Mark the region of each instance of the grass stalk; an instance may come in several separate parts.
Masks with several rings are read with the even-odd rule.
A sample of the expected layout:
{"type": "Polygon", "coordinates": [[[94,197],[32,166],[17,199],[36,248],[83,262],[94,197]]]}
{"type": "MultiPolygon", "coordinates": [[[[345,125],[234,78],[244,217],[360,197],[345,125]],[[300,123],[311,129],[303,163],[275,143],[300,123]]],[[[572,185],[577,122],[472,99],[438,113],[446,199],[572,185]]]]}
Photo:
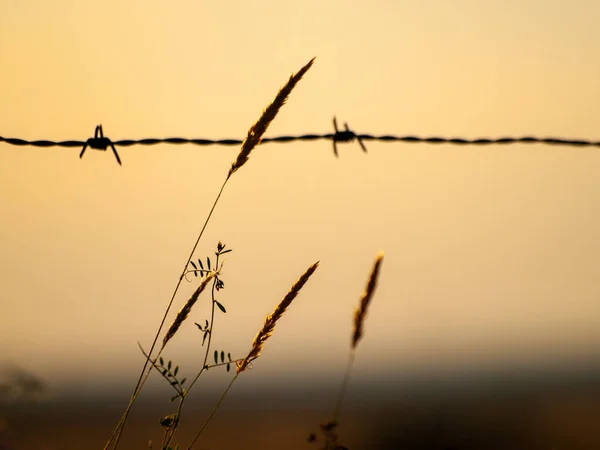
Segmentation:
{"type": "Polygon", "coordinates": [[[211,412],[190,444],[187,450],[191,450],[191,448],[200,436],[214,415],[239,375],[248,369],[251,362],[260,356],[262,350],[265,342],[267,341],[274,331],[275,326],[277,322],[283,315],[306,283],[318,267],[319,263],[318,261],[307,269],[305,273],[296,281],[290,290],[279,303],[272,314],[268,314],[263,327],[254,338],[250,352],[241,362],[236,362],[236,374],[211,412]]]}
{"type": "MultiPolygon", "coordinates": [[[[211,292],[211,300],[212,298],[211,307],[210,330],[208,335],[207,346],[201,368],[196,376],[189,386],[186,395],[181,396],[176,414],[178,419],[171,431],[169,429],[169,435],[163,448],[165,448],[173,441],[179,425],[179,419],[181,416],[185,400],[187,396],[201,375],[206,370],[206,365],[210,351],[214,327],[215,309],[216,302],[215,291],[217,281],[216,277],[213,281],[211,292]]],[[[218,267],[220,254],[221,253],[217,252],[215,265],[218,267]]]]}
{"type": "MultiPolygon", "coordinates": [[[[286,101],[292,91],[296,85],[313,64],[315,58],[313,58],[295,74],[291,76],[288,82],[280,90],[274,100],[263,112],[259,120],[249,130],[240,152],[231,167],[223,183],[185,264],[154,338],[153,342],[148,353],[151,358],[167,317],[186,272],[188,266],[200,241],[226,185],[231,176],[246,163],[252,150],[259,144],[268,127],[286,101]]],[[[152,370],[152,365],[148,368],[149,357],[145,361],[126,409],[103,450],[108,450],[114,440],[113,450],[117,450],[120,439],[130,411],[152,370]]],[[[165,347],[163,346],[159,352],[165,347]]]]}
{"type": "Polygon", "coordinates": [[[333,413],[333,419],[321,425],[321,429],[324,435],[325,440],[323,446],[323,450],[334,450],[338,448],[338,437],[336,429],[339,424],[339,419],[343,402],[354,363],[357,345],[364,335],[364,323],[366,318],[369,305],[373,297],[377,284],[380,268],[383,261],[383,253],[380,252],[376,258],[364,292],[361,297],[358,308],[355,310],[352,336],[348,361],[343,380],[333,413]]]}
{"type": "Polygon", "coordinates": [[[187,450],[191,450],[192,447],[198,439],[214,415],[217,411],[221,404],[233,385],[233,384],[239,375],[239,373],[236,373],[218,401],[207,418],[206,419],[200,429],[187,448],[187,450]]]}

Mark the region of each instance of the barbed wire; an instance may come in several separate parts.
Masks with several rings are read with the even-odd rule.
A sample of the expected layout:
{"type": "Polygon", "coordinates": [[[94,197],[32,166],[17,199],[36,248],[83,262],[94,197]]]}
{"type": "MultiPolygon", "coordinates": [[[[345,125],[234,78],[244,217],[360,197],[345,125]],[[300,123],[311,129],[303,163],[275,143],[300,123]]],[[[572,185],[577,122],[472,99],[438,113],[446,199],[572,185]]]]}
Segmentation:
{"type": "MultiPolygon", "coordinates": [[[[350,142],[357,139],[363,151],[367,151],[362,141],[372,141],[441,144],[466,145],[482,146],[487,145],[505,145],[521,143],[535,143],[579,147],[600,147],[600,141],[551,137],[524,136],[520,137],[472,138],[404,135],[376,135],[365,133],[356,133],[350,130],[346,123],[344,130],[338,130],[336,121],[334,117],[334,133],[292,135],[286,135],[262,138],[261,144],[270,142],[285,143],[296,141],[305,141],[328,140],[332,141],[334,154],[338,155],[336,144],[350,142]]],[[[20,138],[9,138],[0,136],[0,142],[16,146],[53,147],[82,147],[80,158],[88,147],[97,150],[105,151],[110,147],[120,165],[120,159],[115,147],[128,147],[136,145],[177,144],[175,145],[190,144],[204,146],[214,145],[225,146],[241,145],[244,140],[236,139],[215,139],[175,137],[161,138],[125,139],[113,141],[103,135],[102,126],[97,125],[94,136],[85,141],[75,140],[54,141],[50,140],[28,140],[20,138]]]]}

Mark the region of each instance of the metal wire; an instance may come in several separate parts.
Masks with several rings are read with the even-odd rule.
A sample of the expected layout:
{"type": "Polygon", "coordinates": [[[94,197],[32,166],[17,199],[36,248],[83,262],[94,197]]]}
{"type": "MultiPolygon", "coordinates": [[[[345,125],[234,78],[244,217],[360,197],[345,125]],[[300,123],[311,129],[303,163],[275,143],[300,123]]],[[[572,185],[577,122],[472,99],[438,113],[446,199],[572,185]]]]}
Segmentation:
{"type": "MultiPolygon", "coordinates": [[[[339,130],[335,116],[333,120],[334,133],[320,134],[289,135],[263,138],[261,143],[270,142],[286,143],[296,141],[332,140],[333,154],[338,157],[337,143],[351,142],[357,140],[362,150],[368,152],[363,140],[376,141],[441,144],[468,145],[481,145],[527,143],[541,143],[545,144],[583,147],[588,146],[600,147],[600,141],[580,140],[550,137],[542,138],[529,136],[519,137],[479,138],[474,139],[462,138],[432,137],[358,134],[351,130],[345,122],[344,129],[339,130]]],[[[121,160],[117,151],[116,146],[126,147],[136,145],[176,144],[213,145],[232,146],[242,144],[243,140],[233,139],[191,139],[178,137],[168,138],[150,138],[135,140],[130,139],[114,141],[103,135],[102,125],[98,125],[95,130],[94,136],[84,141],[71,140],[67,141],[58,141],[42,140],[30,141],[18,138],[5,138],[0,136],[0,141],[17,146],[56,147],[82,147],[79,157],[82,158],[87,148],[103,151],[111,149],[119,165],[121,165],[121,160]]]]}
{"type": "MultiPolygon", "coordinates": [[[[339,142],[346,142],[354,138],[369,141],[397,142],[466,145],[483,145],[529,143],[537,143],[581,147],[600,147],[600,141],[547,137],[536,137],[532,136],[488,138],[475,138],[425,137],[409,135],[400,136],[392,135],[352,134],[351,139],[344,136],[347,132],[342,131],[338,133],[294,135],[287,135],[263,138],[261,143],[274,142],[285,143],[295,141],[305,141],[328,140],[339,142]]],[[[193,139],[177,137],[159,138],[129,139],[110,141],[116,146],[127,147],[135,145],[180,144],[190,144],[204,146],[212,145],[229,146],[239,145],[244,141],[237,139],[193,139]]],[[[41,140],[27,140],[19,138],[7,138],[0,136],[0,142],[16,146],[55,147],[82,147],[95,138],[91,138],[86,141],[74,140],[61,141],[41,140]]]]}

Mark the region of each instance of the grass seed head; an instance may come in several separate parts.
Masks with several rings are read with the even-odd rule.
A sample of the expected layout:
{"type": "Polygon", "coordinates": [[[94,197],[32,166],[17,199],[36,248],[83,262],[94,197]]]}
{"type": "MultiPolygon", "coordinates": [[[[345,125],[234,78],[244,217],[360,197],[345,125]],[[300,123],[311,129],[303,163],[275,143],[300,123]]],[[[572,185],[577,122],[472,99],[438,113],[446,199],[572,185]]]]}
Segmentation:
{"type": "Polygon", "coordinates": [[[228,175],[228,178],[236,171],[244,165],[248,159],[251,151],[259,144],[268,127],[278,113],[280,109],[285,103],[288,97],[296,85],[313,64],[315,58],[313,58],[297,73],[291,76],[289,80],[283,88],[281,88],[274,100],[263,112],[260,118],[249,130],[247,136],[242,144],[241,150],[231,168],[228,175]]]}
{"type": "Polygon", "coordinates": [[[364,332],[364,323],[367,313],[367,309],[374,293],[377,283],[378,276],[381,264],[383,260],[383,254],[381,251],[377,256],[364,293],[363,294],[358,308],[356,309],[354,317],[354,330],[352,338],[352,349],[356,348],[357,344],[362,337],[364,332]]]}
{"type": "Polygon", "coordinates": [[[217,272],[213,271],[206,276],[196,290],[181,309],[178,313],[175,319],[170,326],[163,340],[162,348],[164,348],[167,342],[173,337],[190,313],[192,308],[198,299],[200,294],[204,291],[209,282],[214,278],[217,272]]]}
{"type": "Polygon", "coordinates": [[[264,344],[273,333],[276,323],[282,316],[308,280],[318,267],[319,263],[318,261],[311,266],[307,270],[294,284],[290,290],[271,314],[266,317],[263,328],[258,332],[253,341],[251,350],[247,356],[242,362],[238,363],[236,371],[238,374],[247,370],[249,364],[261,354],[264,344]]]}

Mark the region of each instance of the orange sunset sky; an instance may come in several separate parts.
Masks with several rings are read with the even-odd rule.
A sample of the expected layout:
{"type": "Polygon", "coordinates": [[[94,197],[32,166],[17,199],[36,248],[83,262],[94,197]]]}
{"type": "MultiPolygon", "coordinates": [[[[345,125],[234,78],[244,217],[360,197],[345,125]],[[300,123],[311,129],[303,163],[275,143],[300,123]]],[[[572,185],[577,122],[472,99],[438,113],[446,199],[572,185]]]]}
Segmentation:
{"type": "MultiPolygon", "coordinates": [[[[352,377],[369,375],[576,363],[600,358],[600,208],[600,154],[597,149],[533,145],[479,147],[369,142],[366,156],[356,143],[340,145],[340,159],[334,158],[329,141],[261,145],[229,182],[196,255],[212,254],[219,239],[230,247],[222,275],[226,288],[218,296],[229,312],[217,315],[214,346],[243,358],[264,319],[302,272],[317,259],[322,264],[279,325],[253,370],[256,378],[295,375],[339,378],[347,356],[352,316],[377,251],[386,256],[352,377]]],[[[316,55],[316,60],[266,134],[331,133],[334,114],[357,132],[475,137],[526,135],[600,139],[600,28],[600,3],[593,1],[327,1],[144,2],[6,1],[0,7],[0,136],[30,139],[86,140],[100,123],[111,140],[153,137],[242,138],[290,75],[316,55]]],[[[157,145],[120,148],[121,168],[110,153],[90,151],[80,160],[79,149],[17,147],[0,142],[0,363],[30,370],[55,388],[73,379],[90,390],[116,382],[132,388],[143,360],[136,342],[148,347],[189,251],[238,148],[157,145]]],[[[209,310],[206,296],[166,353],[185,369],[199,363],[201,336],[192,321],[204,322],[209,310]]],[[[174,306],[174,314],[198,284],[185,284],[174,306]]]]}

